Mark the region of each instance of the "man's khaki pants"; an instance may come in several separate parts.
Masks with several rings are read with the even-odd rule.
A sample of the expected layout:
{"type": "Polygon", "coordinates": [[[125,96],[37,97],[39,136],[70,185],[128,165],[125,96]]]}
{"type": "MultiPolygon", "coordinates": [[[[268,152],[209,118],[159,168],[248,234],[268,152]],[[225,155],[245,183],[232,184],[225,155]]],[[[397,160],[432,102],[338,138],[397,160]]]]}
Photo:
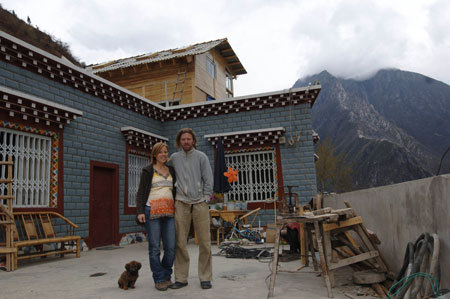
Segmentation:
{"type": "Polygon", "coordinates": [[[194,229],[197,234],[199,248],[198,267],[198,274],[200,281],[212,281],[212,260],[211,251],[210,228],[209,206],[204,202],[196,204],[187,204],[180,201],[175,201],[175,220],[176,236],[175,271],[175,281],[184,283],[188,281],[190,260],[187,248],[187,243],[191,220],[193,219],[194,229]]]}

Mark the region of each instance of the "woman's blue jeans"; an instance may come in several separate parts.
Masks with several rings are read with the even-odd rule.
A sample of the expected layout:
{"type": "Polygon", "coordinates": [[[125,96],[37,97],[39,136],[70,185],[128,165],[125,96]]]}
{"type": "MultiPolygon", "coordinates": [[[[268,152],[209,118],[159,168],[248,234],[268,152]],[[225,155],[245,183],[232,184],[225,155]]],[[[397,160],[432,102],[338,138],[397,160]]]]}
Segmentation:
{"type": "Polygon", "coordinates": [[[146,219],[145,226],[147,233],[150,268],[153,274],[153,278],[155,283],[167,281],[171,279],[173,265],[175,257],[175,250],[176,242],[174,217],[165,217],[154,219],[149,219],[150,211],[150,206],[145,206],[145,217],[146,219]],[[161,253],[160,246],[160,240],[162,239],[164,254],[162,261],[160,257],[161,253]]]}

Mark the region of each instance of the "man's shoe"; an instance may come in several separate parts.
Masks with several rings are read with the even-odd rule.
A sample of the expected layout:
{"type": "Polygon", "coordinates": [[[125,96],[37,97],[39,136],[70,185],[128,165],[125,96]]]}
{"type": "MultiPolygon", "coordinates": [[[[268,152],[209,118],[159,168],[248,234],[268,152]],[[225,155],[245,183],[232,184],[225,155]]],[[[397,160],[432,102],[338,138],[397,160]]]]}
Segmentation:
{"type": "Polygon", "coordinates": [[[201,288],[204,289],[208,289],[212,288],[211,282],[209,281],[203,281],[199,284],[201,284],[201,288]]]}
{"type": "Polygon", "coordinates": [[[165,282],[159,282],[155,284],[155,288],[160,291],[166,291],[168,289],[168,285],[167,281],[163,281],[165,282]]]}
{"type": "Polygon", "coordinates": [[[176,282],[170,285],[169,288],[174,289],[178,289],[184,287],[188,285],[188,282],[182,283],[184,282],[177,282],[176,280],[176,282]]]}

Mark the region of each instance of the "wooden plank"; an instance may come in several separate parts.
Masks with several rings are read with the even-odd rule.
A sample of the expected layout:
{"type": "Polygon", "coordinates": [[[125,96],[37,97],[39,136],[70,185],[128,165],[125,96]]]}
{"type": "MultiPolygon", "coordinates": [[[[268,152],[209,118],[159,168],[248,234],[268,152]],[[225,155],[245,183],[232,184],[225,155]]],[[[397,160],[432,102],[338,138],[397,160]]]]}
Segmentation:
{"type": "MultiPolygon", "coordinates": [[[[299,231],[300,243],[301,262],[303,265],[307,265],[307,260],[308,262],[307,255],[306,245],[305,232],[305,225],[304,223],[300,223],[299,225],[300,233],[299,231]]],[[[304,210],[302,206],[301,205],[299,209],[299,213],[301,216],[304,212],[304,210]]],[[[274,205],[275,207],[276,205],[276,201],[274,205]]]]}
{"type": "Polygon", "coordinates": [[[334,208],[331,212],[331,213],[341,215],[345,215],[351,217],[353,217],[353,214],[354,212],[352,208],[346,208],[344,209],[340,209],[334,210],[334,208]]]}
{"type": "Polygon", "coordinates": [[[329,298],[333,298],[333,294],[332,294],[330,278],[329,279],[327,268],[324,251],[322,242],[322,238],[320,229],[318,221],[314,221],[314,226],[315,234],[318,246],[321,263],[322,274],[327,288],[328,296],[329,298]]]}
{"type": "Polygon", "coordinates": [[[21,241],[16,242],[13,244],[17,247],[21,247],[37,245],[55,243],[69,241],[76,241],[82,238],[79,236],[65,236],[67,237],[62,237],[46,239],[31,240],[21,241]]]}
{"type": "MultiPolygon", "coordinates": [[[[314,209],[311,213],[316,216],[321,215],[333,213],[331,207],[326,207],[321,209],[315,210],[314,209]]],[[[309,213],[304,213],[307,214],[309,213]]]]}
{"type": "Polygon", "coordinates": [[[38,239],[38,236],[34,222],[34,220],[32,216],[30,215],[22,215],[22,221],[28,240],[37,239],[38,239]]]}
{"type": "Polygon", "coordinates": [[[311,229],[309,228],[308,227],[307,232],[308,244],[310,251],[313,264],[315,272],[316,271],[318,271],[318,264],[315,253],[314,242],[312,235],[311,229]]]}
{"type": "Polygon", "coordinates": [[[77,254],[76,249],[66,249],[64,250],[50,251],[42,253],[30,254],[31,255],[18,256],[18,260],[30,259],[31,258],[47,256],[51,255],[64,254],[69,253],[73,253],[77,254]]]}
{"type": "Polygon", "coordinates": [[[280,233],[282,226],[278,226],[276,230],[275,240],[274,249],[274,254],[272,266],[272,272],[269,287],[268,297],[273,297],[276,276],[278,268],[279,249],[280,241],[280,233]]]}
{"type": "Polygon", "coordinates": [[[278,216],[277,218],[279,222],[286,223],[294,222],[303,223],[311,223],[317,221],[321,221],[325,220],[330,221],[337,221],[339,217],[339,215],[335,214],[323,214],[325,215],[313,216],[306,216],[308,215],[300,216],[290,216],[292,215],[284,216],[278,216]]]}
{"type": "MultiPolygon", "coordinates": [[[[376,259],[378,263],[381,267],[383,269],[387,272],[391,272],[387,263],[380,251],[379,253],[379,257],[376,259]]],[[[367,228],[363,225],[365,224],[361,224],[357,226],[361,228],[360,229],[362,233],[362,235],[365,235],[365,239],[369,241],[370,243],[369,237],[369,233],[367,232],[367,228]]],[[[344,201],[344,203],[348,208],[352,208],[352,207],[349,201],[344,201]]],[[[376,244],[371,243],[372,247],[375,250],[379,251],[379,250],[376,244]]],[[[354,210],[354,216],[357,216],[356,212],[354,210]]]]}
{"type": "Polygon", "coordinates": [[[351,235],[349,231],[345,231],[344,234],[345,236],[354,248],[359,250],[359,246],[351,235]]]}
{"type": "Polygon", "coordinates": [[[349,258],[338,261],[337,263],[333,263],[329,265],[329,269],[331,270],[339,268],[356,263],[369,259],[378,257],[379,255],[378,251],[370,251],[368,252],[353,256],[349,258]]]}
{"type": "Polygon", "coordinates": [[[316,210],[318,210],[322,209],[322,196],[321,194],[317,194],[315,198],[313,200],[313,206],[312,208],[316,210]]]}
{"type": "Polygon", "coordinates": [[[362,217],[360,216],[356,217],[354,217],[347,220],[341,221],[338,223],[324,223],[323,225],[324,232],[334,230],[340,228],[351,226],[362,223],[362,217]]]}
{"type": "Polygon", "coordinates": [[[0,247],[0,254],[4,254],[17,252],[17,248],[13,247],[0,247]]]}
{"type": "Polygon", "coordinates": [[[376,283],[371,285],[372,289],[374,289],[378,295],[380,299],[381,298],[385,298],[387,295],[384,291],[380,284],[376,283]]]}
{"type": "Polygon", "coordinates": [[[51,238],[56,237],[54,230],[52,225],[50,216],[47,214],[41,214],[39,216],[45,237],[46,238],[51,238]]]}
{"type": "MultiPolygon", "coordinates": [[[[332,253],[331,238],[331,234],[329,231],[323,233],[324,249],[325,256],[327,265],[333,264],[332,263],[332,253]]],[[[329,274],[330,282],[331,287],[334,287],[334,271],[329,271],[328,274],[329,274]]],[[[331,270],[330,267],[329,270],[331,270]]]]}

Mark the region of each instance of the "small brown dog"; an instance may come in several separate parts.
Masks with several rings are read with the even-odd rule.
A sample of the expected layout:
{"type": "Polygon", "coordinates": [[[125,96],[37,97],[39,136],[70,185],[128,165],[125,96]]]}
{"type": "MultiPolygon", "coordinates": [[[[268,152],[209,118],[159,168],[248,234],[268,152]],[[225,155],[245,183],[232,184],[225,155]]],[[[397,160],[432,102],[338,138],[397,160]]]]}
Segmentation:
{"type": "Polygon", "coordinates": [[[140,263],[136,261],[132,261],[128,263],[125,266],[126,271],[123,272],[120,277],[118,281],[119,288],[121,288],[125,290],[128,290],[128,288],[135,288],[135,283],[138,277],[138,272],[141,267],[141,263],[140,263]]]}

